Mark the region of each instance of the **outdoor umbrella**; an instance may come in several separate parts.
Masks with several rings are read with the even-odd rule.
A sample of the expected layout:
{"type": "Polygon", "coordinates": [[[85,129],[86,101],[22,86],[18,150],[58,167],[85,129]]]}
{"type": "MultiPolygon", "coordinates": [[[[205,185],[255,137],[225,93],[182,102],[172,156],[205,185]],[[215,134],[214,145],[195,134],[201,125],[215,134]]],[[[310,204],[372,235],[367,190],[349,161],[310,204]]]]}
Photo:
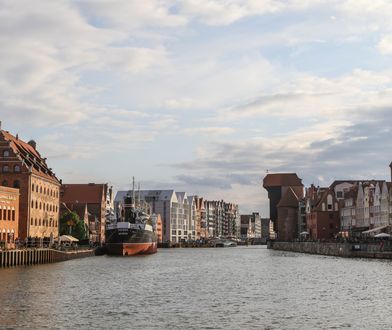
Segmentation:
{"type": "Polygon", "coordinates": [[[376,238],[387,238],[391,237],[391,235],[386,233],[380,233],[374,236],[376,238]]]}

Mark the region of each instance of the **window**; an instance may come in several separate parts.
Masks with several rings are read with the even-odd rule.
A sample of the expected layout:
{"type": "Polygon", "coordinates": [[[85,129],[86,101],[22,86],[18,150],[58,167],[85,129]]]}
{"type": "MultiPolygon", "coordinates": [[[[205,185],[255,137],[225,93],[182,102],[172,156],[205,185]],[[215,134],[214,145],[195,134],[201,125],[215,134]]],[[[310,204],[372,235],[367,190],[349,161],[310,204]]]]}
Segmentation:
{"type": "Polygon", "coordinates": [[[20,181],[19,180],[15,180],[13,186],[15,188],[20,188],[20,181]]]}
{"type": "Polygon", "coordinates": [[[33,226],[34,222],[33,218],[31,218],[31,220],[30,225],[33,226]]]}
{"type": "Polygon", "coordinates": [[[21,171],[21,167],[19,165],[15,165],[14,168],[14,172],[16,173],[20,173],[21,171]]]}
{"type": "Polygon", "coordinates": [[[3,151],[3,157],[9,157],[9,155],[10,155],[8,150],[4,150],[6,151],[3,151]]]}
{"type": "Polygon", "coordinates": [[[34,208],[34,201],[32,201],[31,204],[31,208],[34,208]]]}
{"type": "Polygon", "coordinates": [[[15,221],[15,210],[12,210],[12,221],[15,221]]]}
{"type": "Polygon", "coordinates": [[[0,210],[0,220],[3,220],[3,215],[1,207],[0,210]]]}
{"type": "Polygon", "coordinates": [[[8,173],[9,171],[9,166],[7,165],[3,165],[2,172],[4,173],[8,173]]]}
{"type": "Polygon", "coordinates": [[[11,210],[8,210],[8,219],[6,219],[10,221],[11,219],[11,210]]]}
{"type": "Polygon", "coordinates": [[[327,205],[328,210],[332,210],[332,204],[328,204],[328,207],[327,205]]]}
{"type": "Polygon", "coordinates": [[[35,208],[38,209],[38,201],[36,201],[35,204],[35,208]]]}
{"type": "Polygon", "coordinates": [[[35,222],[35,226],[37,226],[38,222],[36,217],[35,222]]]}
{"type": "Polygon", "coordinates": [[[34,182],[32,185],[32,191],[36,190],[35,189],[34,182]]]}
{"type": "Polygon", "coordinates": [[[8,185],[8,184],[7,180],[3,180],[2,182],[2,186],[3,186],[7,187],[8,185]]]}
{"type": "Polygon", "coordinates": [[[337,194],[337,198],[343,198],[343,192],[342,191],[338,191],[337,194]]]}

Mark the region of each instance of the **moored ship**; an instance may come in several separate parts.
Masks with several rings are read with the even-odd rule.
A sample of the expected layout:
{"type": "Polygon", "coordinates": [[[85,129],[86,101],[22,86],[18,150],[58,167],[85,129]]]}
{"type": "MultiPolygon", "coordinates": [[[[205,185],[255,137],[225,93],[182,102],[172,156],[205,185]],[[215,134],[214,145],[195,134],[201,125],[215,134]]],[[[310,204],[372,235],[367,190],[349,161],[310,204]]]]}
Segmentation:
{"type": "Polygon", "coordinates": [[[140,200],[135,202],[135,193],[133,188],[132,195],[130,191],[124,198],[123,202],[119,204],[118,208],[117,219],[112,223],[107,225],[106,230],[106,252],[110,255],[116,255],[129,256],[139,254],[152,254],[157,252],[157,243],[156,224],[153,218],[149,214],[147,205],[141,205],[140,200]]]}

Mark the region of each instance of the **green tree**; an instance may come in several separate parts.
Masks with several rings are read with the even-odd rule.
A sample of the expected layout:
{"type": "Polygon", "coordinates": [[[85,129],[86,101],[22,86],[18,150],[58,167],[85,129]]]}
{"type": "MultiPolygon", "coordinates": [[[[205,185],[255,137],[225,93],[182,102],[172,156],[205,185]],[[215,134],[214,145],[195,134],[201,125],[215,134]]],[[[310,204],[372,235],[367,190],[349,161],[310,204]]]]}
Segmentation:
{"type": "Polygon", "coordinates": [[[83,240],[88,238],[88,231],[85,225],[84,221],[82,221],[76,213],[71,211],[66,211],[68,212],[64,213],[60,219],[60,235],[70,235],[80,240],[83,240]]]}

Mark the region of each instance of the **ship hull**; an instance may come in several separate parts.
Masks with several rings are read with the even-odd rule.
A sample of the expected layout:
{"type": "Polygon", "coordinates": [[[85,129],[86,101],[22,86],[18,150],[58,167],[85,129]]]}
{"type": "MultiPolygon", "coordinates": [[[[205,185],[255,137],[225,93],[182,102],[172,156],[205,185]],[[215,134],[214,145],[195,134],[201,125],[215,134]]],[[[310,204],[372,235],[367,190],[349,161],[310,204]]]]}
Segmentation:
{"type": "Polygon", "coordinates": [[[112,255],[129,256],[141,254],[153,254],[157,252],[157,237],[155,233],[151,231],[144,230],[120,229],[121,230],[116,229],[112,230],[108,230],[106,234],[107,236],[107,240],[105,245],[107,254],[112,255]]]}
{"type": "Polygon", "coordinates": [[[149,242],[145,243],[107,243],[106,246],[107,254],[112,255],[129,256],[136,255],[149,254],[153,254],[157,252],[157,243],[155,242],[149,242]]]}

